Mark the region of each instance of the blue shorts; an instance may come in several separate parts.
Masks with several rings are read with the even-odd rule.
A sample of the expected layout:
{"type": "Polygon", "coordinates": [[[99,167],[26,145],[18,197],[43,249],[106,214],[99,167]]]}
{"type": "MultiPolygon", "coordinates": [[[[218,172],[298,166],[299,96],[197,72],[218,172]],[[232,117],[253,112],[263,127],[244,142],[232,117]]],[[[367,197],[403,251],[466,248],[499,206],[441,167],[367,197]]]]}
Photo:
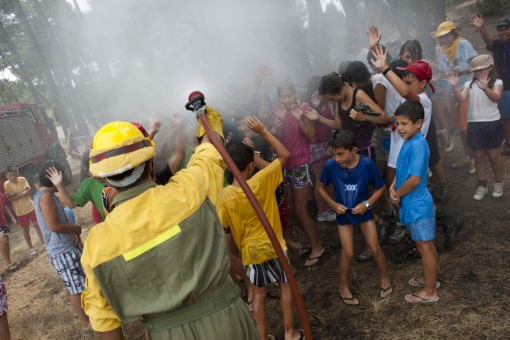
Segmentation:
{"type": "Polygon", "coordinates": [[[502,118],[506,119],[510,119],[510,90],[502,91],[502,95],[500,100],[498,103],[498,108],[500,112],[502,118]]]}
{"type": "Polygon", "coordinates": [[[430,241],[434,240],[435,236],[436,227],[435,220],[435,214],[429,217],[415,222],[407,223],[407,227],[410,231],[411,235],[411,240],[414,241],[423,242],[430,241]]]}

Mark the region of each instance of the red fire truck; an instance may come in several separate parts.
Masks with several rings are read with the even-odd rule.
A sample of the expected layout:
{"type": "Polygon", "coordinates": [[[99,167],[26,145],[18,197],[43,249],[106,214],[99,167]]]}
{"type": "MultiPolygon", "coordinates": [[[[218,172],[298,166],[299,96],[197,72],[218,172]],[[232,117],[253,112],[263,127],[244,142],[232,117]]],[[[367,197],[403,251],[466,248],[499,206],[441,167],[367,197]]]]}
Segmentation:
{"type": "MultiPolygon", "coordinates": [[[[5,170],[8,165],[13,165],[17,167],[21,176],[26,178],[31,184],[33,175],[38,173],[40,165],[46,160],[55,160],[62,164],[64,168],[64,180],[67,185],[72,182],[72,174],[68,163],[66,154],[58,138],[57,132],[52,119],[48,117],[43,107],[32,104],[15,103],[6,106],[0,107],[0,174],[4,174],[5,170]]],[[[3,193],[3,176],[0,176],[0,189],[3,193]]]]}

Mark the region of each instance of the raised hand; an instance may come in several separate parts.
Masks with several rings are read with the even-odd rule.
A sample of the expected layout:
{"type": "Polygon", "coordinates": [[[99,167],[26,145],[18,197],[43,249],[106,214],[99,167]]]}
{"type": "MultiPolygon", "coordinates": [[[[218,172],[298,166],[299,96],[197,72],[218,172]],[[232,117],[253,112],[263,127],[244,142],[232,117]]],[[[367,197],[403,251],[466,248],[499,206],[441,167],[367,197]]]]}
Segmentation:
{"type": "Polygon", "coordinates": [[[275,105],[273,109],[273,113],[282,121],[284,120],[286,112],[284,105],[280,103],[279,103],[275,105]]]}
{"type": "Polygon", "coordinates": [[[248,117],[246,120],[246,126],[256,133],[261,134],[264,130],[266,128],[264,124],[256,117],[248,117]]]}
{"type": "Polygon", "coordinates": [[[149,119],[149,130],[154,132],[155,133],[159,132],[159,131],[161,127],[161,122],[158,116],[154,116],[149,119]]]}
{"type": "Polygon", "coordinates": [[[374,67],[379,69],[383,71],[389,66],[387,62],[387,56],[388,50],[387,50],[383,53],[382,47],[380,46],[374,46],[371,50],[374,55],[375,59],[371,59],[371,61],[374,67]]]}
{"type": "Polygon", "coordinates": [[[308,109],[304,111],[304,113],[307,117],[309,119],[312,121],[315,121],[319,119],[319,113],[315,110],[311,108],[308,108],[308,109]]]}
{"type": "Polygon", "coordinates": [[[62,172],[56,171],[58,170],[54,167],[49,167],[46,171],[47,173],[46,178],[47,178],[51,181],[53,185],[57,187],[63,183],[63,179],[62,172]]]}
{"type": "Polygon", "coordinates": [[[453,71],[452,71],[445,74],[445,78],[444,79],[453,87],[454,87],[458,85],[458,73],[453,71]]]}
{"type": "Polygon", "coordinates": [[[318,108],[319,108],[321,103],[321,99],[318,91],[316,91],[312,94],[311,99],[311,103],[313,107],[318,108]]]}
{"type": "Polygon", "coordinates": [[[366,34],[368,38],[370,49],[371,49],[379,44],[380,40],[381,40],[382,34],[379,34],[378,30],[376,26],[371,26],[370,25],[368,33],[367,31],[366,34]]]}
{"type": "Polygon", "coordinates": [[[302,118],[303,112],[304,112],[301,106],[296,104],[294,104],[293,106],[292,104],[291,110],[292,116],[298,121],[300,121],[302,118]]]}
{"type": "Polygon", "coordinates": [[[269,66],[267,65],[261,64],[254,72],[256,79],[258,82],[262,82],[271,72],[269,70],[269,66]]]}
{"type": "Polygon", "coordinates": [[[476,83],[481,90],[484,90],[488,88],[488,85],[490,81],[490,76],[489,78],[488,73],[484,72],[477,75],[478,80],[476,80],[476,83]]]}
{"type": "Polygon", "coordinates": [[[253,149],[254,149],[254,145],[253,141],[249,138],[248,137],[244,137],[243,141],[243,145],[244,144],[252,148],[253,149]]]}
{"type": "Polygon", "coordinates": [[[470,23],[475,26],[479,28],[484,26],[484,19],[482,15],[478,16],[476,14],[472,14],[470,17],[470,23]]]}

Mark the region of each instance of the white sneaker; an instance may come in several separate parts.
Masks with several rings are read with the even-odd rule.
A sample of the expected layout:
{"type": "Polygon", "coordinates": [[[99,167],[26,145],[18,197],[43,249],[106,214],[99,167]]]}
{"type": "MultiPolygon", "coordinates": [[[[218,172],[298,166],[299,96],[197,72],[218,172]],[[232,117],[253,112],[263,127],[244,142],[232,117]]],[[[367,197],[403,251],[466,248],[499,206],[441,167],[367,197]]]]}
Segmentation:
{"type": "Polygon", "coordinates": [[[484,197],[488,192],[488,187],[480,186],[478,186],[475,195],[472,197],[476,200],[482,200],[484,197]]]}
{"type": "Polygon", "coordinates": [[[37,253],[34,249],[30,249],[30,255],[36,255],[37,253]]]}
{"type": "Polygon", "coordinates": [[[496,198],[498,198],[502,196],[503,194],[503,183],[495,183],[493,189],[492,196],[496,198]]]}
{"type": "Polygon", "coordinates": [[[326,210],[322,213],[319,212],[318,215],[317,220],[320,221],[336,221],[336,214],[328,210],[326,210]]]}
{"type": "Polygon", "coordinates": [[[444,149],[445,153],[448,153],[452,151],[454,146],[453,142],[449,141],[448,141],[445,148],[444,149]]]}

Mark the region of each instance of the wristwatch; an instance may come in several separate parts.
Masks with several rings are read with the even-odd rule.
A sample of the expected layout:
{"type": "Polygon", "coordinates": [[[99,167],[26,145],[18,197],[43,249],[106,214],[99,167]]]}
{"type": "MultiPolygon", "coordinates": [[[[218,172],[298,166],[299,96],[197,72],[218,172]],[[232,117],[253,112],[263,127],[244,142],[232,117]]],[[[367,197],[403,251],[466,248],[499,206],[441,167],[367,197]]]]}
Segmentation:
{"type": "Polygon", "coordinates": [[[365,204],[367,208],[367,210],[371,210],[372,209],[372,205],[367,201],[363,201],[364,205],[365,204]]]}

